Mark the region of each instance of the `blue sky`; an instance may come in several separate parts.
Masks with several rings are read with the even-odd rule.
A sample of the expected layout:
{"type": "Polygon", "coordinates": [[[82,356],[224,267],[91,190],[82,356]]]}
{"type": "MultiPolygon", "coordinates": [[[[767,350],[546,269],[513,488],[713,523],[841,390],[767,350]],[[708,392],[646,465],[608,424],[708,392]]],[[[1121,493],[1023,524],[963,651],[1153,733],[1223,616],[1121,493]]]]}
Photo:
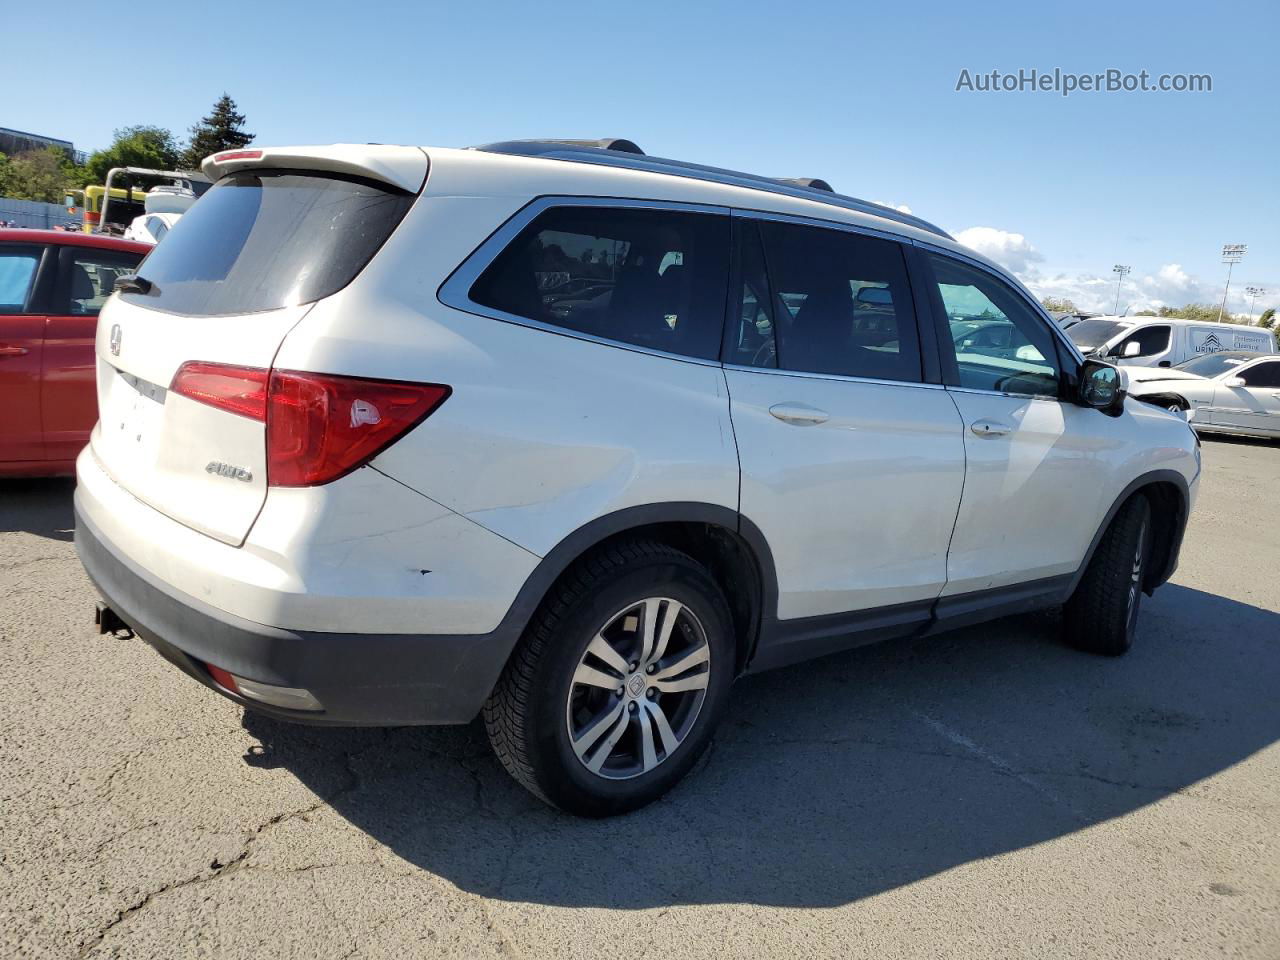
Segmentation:
{"type": "Polygon", "coordinates": [[[248,7],[192,7],[139,3],[115,7],[65,1],[54,8],[28,2],[7,4],[5,31],[4,57],[8,75],[39,79],[0,87],[0,125],[72,139],[83,150],[107,144],[114,126],[155,122],[183,134],[224,89],[236,99],[261,143],[394,142],[460,146],[519,136],[627,136],[652,153],[781,176],[823,176],[842,192],[905,206],[1012,266],[1039,292],[1071,295],[1084,307],[1112,306],[1112,264],[1133,265],[1120,305],[1220,299],[1225,272],[1217,254],[1223,242],[1249,243],[1249,254],[1233,275],[1231,306],[1241,312],[1246,283],[1268,288],[1257,309],[1280,302],[1280,3],[1001,4],[812,2],[802,6],[750,3],[536,3],[264,2],[248,7]],[[959,74],[1056,68],[1080,74],[1107,70],[1211,74],[1212,93],[956,93],[959,74]],[[95,28],[107,35],[105,60],[86,70],[83,37],[95,28]],[[60,35],[65,56],[51,62],[60,35]],[[157,42],[131,50],[133,39],[157,42]]]}

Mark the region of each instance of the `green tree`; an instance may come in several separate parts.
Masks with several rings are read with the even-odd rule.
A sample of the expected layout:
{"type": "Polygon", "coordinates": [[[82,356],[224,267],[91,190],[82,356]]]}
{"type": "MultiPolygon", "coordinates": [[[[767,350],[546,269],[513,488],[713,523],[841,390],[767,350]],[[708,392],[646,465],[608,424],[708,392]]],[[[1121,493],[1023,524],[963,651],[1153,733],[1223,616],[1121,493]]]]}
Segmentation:
{"type": "MultiPolygon", "coordinates": [[[[1166,317],[1182,318],[1202,322],[1217,322],[1219,318],[1219,304],[1208,304],[1190,303],[1179,307],[1161,307],[1158,316],[1166,317]]],[[[1249,321],[1245,318],[1223,312],[1221,320],[1227,323],[1245,324],[1249,321]]]]}
{"type": "Polygon", "coordinates": [[[198,169],[204,158],[218,152],[243,147],[251,143],[255,135],[243,131],[245,115],[238,112],[236,102],[224,92],[214,105],[211,113],[190,129],[191,137],[190,144],[182,156],[183,168],[198,169]]]}
{"type": "Polygon", "coordinates": [[[9,159],[0,153],[0,194],[11,198],[61,204],[70,185],[67,168],[70,162],[64,151],[54,147],[26,152],[9,159]]]}
{"type": "Polygon", "coordinates": [[[86,182],[100,184],[104,183],[108,172],[115,167],[132,166],[166,170],[172,169],[177,165],[180,155],[178,147],[171,132],[164,128],[146,125],[136,125],[114,130],[114,141],[108,148],[94,152],[90,157],[85,169],[88,178],[86,182]]]}
{"type": "Polygon", "coordinates": [[[1259,319],[1259,326],[1268,329],[1272,329],[1276,323],[1276,311],[1274,307],[1266,309],[1261,315],[1259,319]]]}
{"type": "Polygon", "coordinates": [[[1078,309],[1072,300],[1068,298],[1058,298],[1046,296],[1041,298],[1041,303],[1045,310],[1050,312],[1067,313],[1077,313],[1078,309]]]}

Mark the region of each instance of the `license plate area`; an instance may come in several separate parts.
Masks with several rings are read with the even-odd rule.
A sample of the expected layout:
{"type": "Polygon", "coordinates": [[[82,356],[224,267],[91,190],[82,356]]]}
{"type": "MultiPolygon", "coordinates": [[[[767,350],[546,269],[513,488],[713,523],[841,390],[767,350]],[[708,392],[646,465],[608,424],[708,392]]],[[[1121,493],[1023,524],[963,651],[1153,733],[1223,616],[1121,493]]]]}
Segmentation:
{"type": "Polygon", "coordinates": [[[129,448],[132,456],[142,458],[147,462],[154,462],[162,431],[167,389],[144,379],[116,369],[117,379],[111,409],[111,420],[103,426],[117,434],[116,438],[121,447],[129,448]]]}

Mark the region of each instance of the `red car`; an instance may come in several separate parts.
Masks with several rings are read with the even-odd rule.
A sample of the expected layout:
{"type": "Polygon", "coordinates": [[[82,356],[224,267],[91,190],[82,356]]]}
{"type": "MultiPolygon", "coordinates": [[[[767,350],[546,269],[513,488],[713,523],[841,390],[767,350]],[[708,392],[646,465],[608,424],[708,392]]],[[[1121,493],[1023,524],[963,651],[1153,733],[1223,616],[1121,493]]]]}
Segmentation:
{"type": "Polygon", "coordinates": [[[152,245],[105,236],[45,230],[0,229],[0,476],[28,476],[74,474],[74,462],[97,419],[94,348],[97,316],[120,274],[133,272],[152,245]]]}

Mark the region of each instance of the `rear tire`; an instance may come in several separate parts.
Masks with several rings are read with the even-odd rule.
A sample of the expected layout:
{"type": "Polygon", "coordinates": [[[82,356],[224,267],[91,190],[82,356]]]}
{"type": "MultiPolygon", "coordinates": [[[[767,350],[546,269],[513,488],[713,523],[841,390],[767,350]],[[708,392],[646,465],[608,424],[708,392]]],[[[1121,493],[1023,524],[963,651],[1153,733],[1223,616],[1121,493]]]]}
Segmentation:
{"type": "Polygon", "coordinates": [[[631,540],[601,549],[579,561],[556,586],[534,616],[482,712],[492,747],[508,773],[540,799],[567,812],[588,817],[610,816],[635,810],[661,797],[685,775],[707,747],[724,710],[735,669],[736,651],[731,615],[723,594],[704,567],[685,553],[657,541],[631,540]]]}
{"type": "Polygon", "coordinates": [[[1132,645],[1142,599],[1142,584],[1149,558],[1151,539],[1151,507],[1144,494],[1136,494],[1127,501],[1116,514],[1093,555],[1083,577],[1065,607],[1064,625],[1066,640],[1079,649],[1104,655],[1118,656],[1128,651],[1132,645]]]}

